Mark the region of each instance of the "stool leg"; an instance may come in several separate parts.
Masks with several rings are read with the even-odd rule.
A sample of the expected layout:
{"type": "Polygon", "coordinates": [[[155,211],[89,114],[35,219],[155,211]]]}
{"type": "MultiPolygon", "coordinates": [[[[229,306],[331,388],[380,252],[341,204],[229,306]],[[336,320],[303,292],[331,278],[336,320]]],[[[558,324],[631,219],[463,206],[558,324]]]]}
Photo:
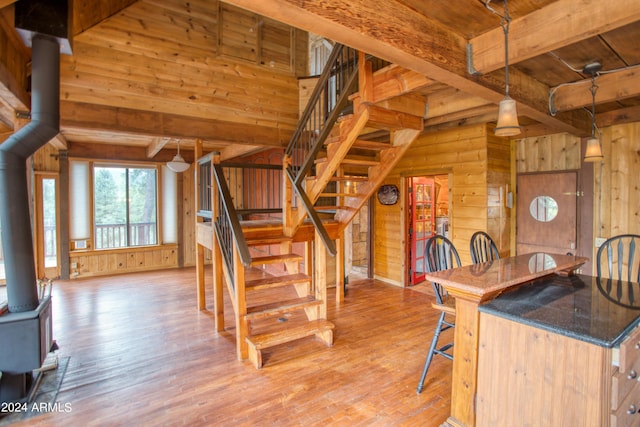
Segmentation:
{"type": "Polygon", "coordinates": [[[429,367],[433,357],[441,331],[445,315],[445,312],[442,312],[439,318],[435,331],[424,366],[420,381],[417,388],[417,393],[420,394],[424,387],[424,383],[427,373],[429,367]]]}

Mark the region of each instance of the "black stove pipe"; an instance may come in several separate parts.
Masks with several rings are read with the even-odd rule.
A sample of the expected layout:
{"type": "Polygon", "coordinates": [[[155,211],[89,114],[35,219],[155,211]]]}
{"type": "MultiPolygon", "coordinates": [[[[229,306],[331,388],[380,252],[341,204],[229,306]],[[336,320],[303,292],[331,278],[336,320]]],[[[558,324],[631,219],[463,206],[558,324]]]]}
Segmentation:
{"type": "Polygon", "coordinates": [[[0,145],[0,222],[2,226],[2,243],[4,250],[8,309],[11,313],[35,310],[39,304],[29,201],[29,194],[26,163],[28,158],[59,133],[60,67],[60,44],[55,38],[37,34],[32,38],[32,95],[31,122],[14,134],[0,145]]]}

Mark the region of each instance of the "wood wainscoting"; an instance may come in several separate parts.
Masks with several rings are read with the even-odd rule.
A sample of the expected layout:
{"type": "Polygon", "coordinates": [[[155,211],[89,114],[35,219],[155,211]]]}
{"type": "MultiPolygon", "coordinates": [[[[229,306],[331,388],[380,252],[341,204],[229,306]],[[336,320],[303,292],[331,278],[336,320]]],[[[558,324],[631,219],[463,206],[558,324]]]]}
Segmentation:
{"type": "MultiPolygon", "coordinates": [[[[432,295],[400,288],[377,281],[352,277],[344,302],[337,305],[330,289],[328,318],[336,324],[335,344],[329,348],[312,337],[264,351],[267,364],[259,372],[248,362],[238,362],[235,352],[235,331],[231,328],[217,334],[214,327],[213,301],[204,311],[195,310],[193,302],[196,298],[195,273],[193,267],[153,272],[56,281],[53,288],[53,334],[60,348],[59,357],[69,357],[69,364],[56,400],[63,406],[68,403],[72,410],[42,414],[28,420],[29,425],[200,425],[215,426],[248,425],[307,426],[326,425],[405,425],[438,426],[449,416],[452,363],[442,358],[432,363],[424,393],[415,392],[438,313],[431,308],[432,295]]],[[[229,297],[224,291],[226,325],[234,325],[229,297]]],[[[211,271],[206,271],[207,291],[211,290],[211,271]]]]}
{"type": "Polygon", "coordinates": [[[128,248],[97,251],[79,251],[70,253],[70,274],[71,278],[98,276],[173,268],[178,267],[178,245],[171,244],[151,247],[128,248]]]}

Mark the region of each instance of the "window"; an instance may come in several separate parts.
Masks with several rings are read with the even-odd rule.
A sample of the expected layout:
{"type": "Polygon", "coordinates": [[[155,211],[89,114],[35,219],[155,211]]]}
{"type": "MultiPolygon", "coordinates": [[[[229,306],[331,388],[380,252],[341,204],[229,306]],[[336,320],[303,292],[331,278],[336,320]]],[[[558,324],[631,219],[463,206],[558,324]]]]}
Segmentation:
{"type": "Polygon", "coordinates": [[[96,165],[93,167],[94,181],[94,229],[95,249],[103,249],[154,245],[158,243],[157,234],[157,172],[155,168],[129,167],[96,165]]]}

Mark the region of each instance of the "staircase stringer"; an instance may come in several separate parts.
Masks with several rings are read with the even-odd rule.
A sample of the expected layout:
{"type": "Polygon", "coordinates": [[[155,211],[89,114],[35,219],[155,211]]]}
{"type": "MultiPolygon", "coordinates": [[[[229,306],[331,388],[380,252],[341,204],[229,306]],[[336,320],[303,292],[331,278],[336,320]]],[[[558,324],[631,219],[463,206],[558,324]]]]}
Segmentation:
{"type": "Polygon", "coordinates": [[[340,224],[339,228],[340,233],[354,217],[360,209],[373,194],[402,157],[421,132],[419,129],[403,129],[392,132],[392,146],[380,152],[380,164],[369,168],[369,180],[359,185],[354,197],[345,198],[345,206],[352,209],[342,209],[337,212],[335,218],[340,224]]]}
{"type": "MultiPolygon", "coordinates": [[[[317,173],[316,179],[307,181],[305,191],[312,205],[315,203],[335,173],[340,168],[341,163],[368,122],[369,116],[369,108],[363,107],[359,112],[350,118],[350,120],[340,123],[340,140],[331,144],[330,148],[327,152],[327,161],[322,164],[317,166],[317,173]]],[[[298,215],[294,222],[296,227],[301,224],[307,213],[303,211],[298,211],[298,215]]]]}

